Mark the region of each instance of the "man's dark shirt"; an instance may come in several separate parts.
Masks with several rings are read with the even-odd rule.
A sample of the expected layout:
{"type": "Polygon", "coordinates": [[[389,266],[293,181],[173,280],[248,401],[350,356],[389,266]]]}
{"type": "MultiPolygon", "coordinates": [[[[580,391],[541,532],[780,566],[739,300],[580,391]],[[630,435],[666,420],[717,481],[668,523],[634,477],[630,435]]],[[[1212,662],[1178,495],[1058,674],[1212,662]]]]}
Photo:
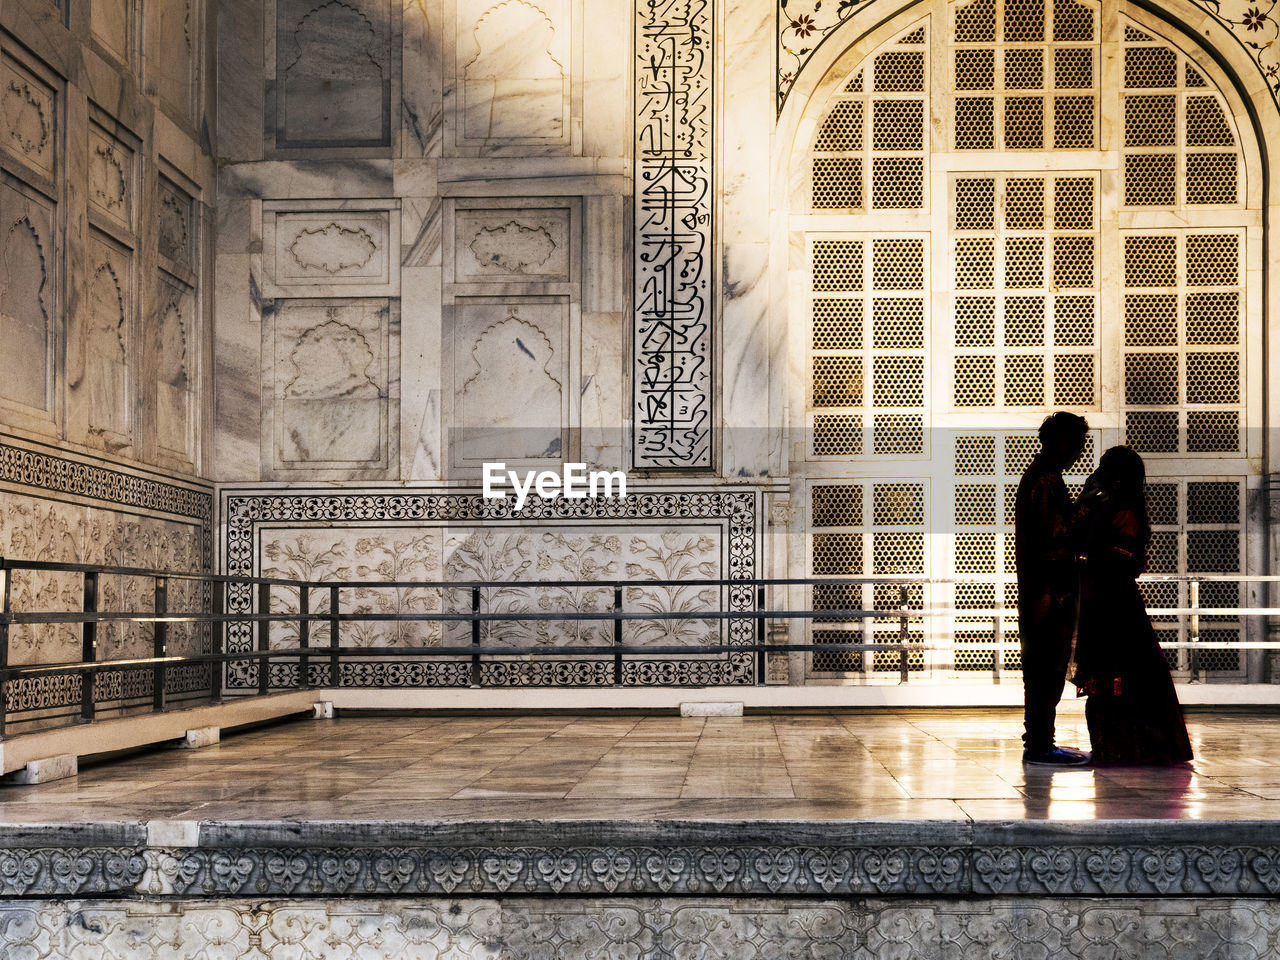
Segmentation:
{"type": "Polygon", "coordinates": [[[1044,454],[1035,457],[1023,475],[1017,490],[1015,505],[1015,551],[1020,603],[1034,608],[1042,597],[1049,595],[1057,601],[1074,595],[1076,587],[1071,532],[1071,500],[1060,472],[1048,463],[1044,454]]]}

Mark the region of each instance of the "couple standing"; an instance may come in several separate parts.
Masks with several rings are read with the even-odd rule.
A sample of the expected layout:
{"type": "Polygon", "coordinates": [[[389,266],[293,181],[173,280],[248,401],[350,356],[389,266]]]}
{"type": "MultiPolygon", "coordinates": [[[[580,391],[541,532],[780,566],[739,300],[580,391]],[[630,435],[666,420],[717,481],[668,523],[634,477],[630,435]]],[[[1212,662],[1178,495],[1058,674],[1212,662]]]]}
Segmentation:
{"type": "Polygon", "coordinates": [[[1145,568],[1150,531],[1144,493],[1145,470],[1140,456],[1127,446],[1108,448],[1074,505],[1061,475],[1079,459],[1087,439],[1088,422],[1072,413],[1058,412],[1047,418],[1038,430],[1042,449],[1023,474],[1015,501],[1015,541],[1025,705],[1024,762],[1069,765],[1087,763],[1180,763],[1193,757],[1169,669],[1150,621],[1135,579],[1145,568]],[[1072,682],[1087,696],[1086,716],[1093,754],[1054,745],[1054,716],[1070,669],[1072,682]]]}

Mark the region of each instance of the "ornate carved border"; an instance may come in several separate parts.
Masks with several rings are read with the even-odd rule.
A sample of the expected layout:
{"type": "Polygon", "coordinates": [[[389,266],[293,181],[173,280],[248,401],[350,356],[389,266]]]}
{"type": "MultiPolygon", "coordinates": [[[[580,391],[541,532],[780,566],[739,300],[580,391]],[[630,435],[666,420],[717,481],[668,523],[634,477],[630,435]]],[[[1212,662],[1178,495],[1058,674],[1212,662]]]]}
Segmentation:
{"type": "MultiPolygon", "coordinates": [[[[209,897],[234,895],[309,897],[422,894],[462,896],[498,894],[736,896],[975,896],[1034,897],[1275,896],[1280,893],[1280,846],[1229,843],[1199,844],[1173,840],[1105,846],[1075,843],[994,845],[934,844],[743,844],[704,842],[629,844],[523,843],[517,839],[455,846],[448,843],[358,846],[255,843],[212,848],[84,847],[7,848],[0,851],[0,897],[64,896],[106,893],[209,897]]],[[[720,825],[726,839],[736,825],[720,825]]],[[[904,833],[921,824],[902,824],[904,833]]]]}
{"type": "MultiPolygon", "coordinates": [[[[227,494],[225,501],[226,531],[226,572],[233,576],[253,576],[257,569],[255,526],[264,522],[465,522],[573,520],[716,520],[726,524],[728,555],[724,579],[750,579],[756,575],[757,496],[752,492],[659,492],[635,494],[622,498],[568,500],[531,497],[525,507],[517,512],[509,500],[486,500],[477,494],[396,492],[332,494],[320,493],[227,494]]],[[[624,662],[623,685],[715,685],[755,683],[756,660],[749,652],[712,658],[649,657],[624,662]]],[[[341,685],[369,687],[466,686],[470,683],[469,665],[455,660],[416,661],[354,660],[344,658],[341,685]]],[[[497,686],[611,685],[611,665],[587,658],[557,660],[541,658],[517,671],[512,664],[496,659],[482,665],[482,683],[497,686]]],[[[227,676],[228,690],[256,687],[256,666],[232,664],[227,676]]],[[[253,649],[253,638],[248,627],[232,623],[227,632],[228,651],[253,649]]],[[[253,590],[232,587],[228,592],[228,613],[253,611],[253,590]]],[[[753,620],[729,619],[729,644],[752,643],[753,620]]],[[[753,610],[753,589],[745,585],[729,589],[730,610],[753,610]]],[[[296,665],[276,664],[272,671],[272,686],[292,686],[296,680],[296,665]]],[[[312,679],[323,677],[317,665],[312,679]]]]}
{"type": "Polygon", "coordinates": [[[7,444],[0,442],[0,481],[24,485],[46,491],[87,497],[118,505],[138,507],[172,515],[187,517],[200,521],[207,532],[211,528],[213,515],[213,494],[166,482],[7,444]]]}

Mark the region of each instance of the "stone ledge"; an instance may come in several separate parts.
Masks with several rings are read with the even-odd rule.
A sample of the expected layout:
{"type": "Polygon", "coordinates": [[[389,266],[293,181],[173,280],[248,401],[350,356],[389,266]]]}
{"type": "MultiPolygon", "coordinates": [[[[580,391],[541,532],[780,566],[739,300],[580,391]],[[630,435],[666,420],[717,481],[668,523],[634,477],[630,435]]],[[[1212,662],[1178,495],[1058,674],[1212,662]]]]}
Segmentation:
{"type": "Polygon", "coordinates": [[[359,895],[617,895],[1050,897],[1269,896],[1280,894],[1280,846],[1276,824],[1101,821],[1088,824],[1034,824],[1020,835],[1020,825],[925,822],[874,823],[680,822],[630,823],[512,821],[462,824],[306,823],[200,824],[197,847],[130,845],[61,846],[51,842],[58,831],[27,828],[0,848],[0,897],[84,896],[96,894],[207,897],[246,896],[325,897],[359,895]],[[994,830],[1003,840],[979,837],[994,830]]]}

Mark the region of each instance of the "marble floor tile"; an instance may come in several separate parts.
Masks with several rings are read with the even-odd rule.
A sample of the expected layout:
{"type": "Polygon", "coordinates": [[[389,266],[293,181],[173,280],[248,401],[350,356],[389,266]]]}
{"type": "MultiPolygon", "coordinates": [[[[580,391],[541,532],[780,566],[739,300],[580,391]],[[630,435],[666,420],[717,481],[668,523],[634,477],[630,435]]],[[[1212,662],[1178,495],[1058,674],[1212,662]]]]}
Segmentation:
{"type": "MultiPolygon", "coordinates": [[[[1116,767],[1051,769],[1021,765],[1021,711],[894,711],[882,710],[687,718],[667,714],[608,716],[365,716],[291,722],[226,736],[218,746],[199,751],[156,749],[83,765],[77,777],[35,786],[0,784],[0,824],[163,819],[367,818],[371,819],[576,818],[890,819],[993,820],[1169,819],[1280,820],[1280,753],[1258,748],[1280,740],[1280,718],[1196,711],[1187,717],[1198,758],[1185,768],[1116,767]]],[[[1087,732],[1076,704],[1068,704],[1059,725],[1059,741],[1088,744],[1087,732]]]]}

